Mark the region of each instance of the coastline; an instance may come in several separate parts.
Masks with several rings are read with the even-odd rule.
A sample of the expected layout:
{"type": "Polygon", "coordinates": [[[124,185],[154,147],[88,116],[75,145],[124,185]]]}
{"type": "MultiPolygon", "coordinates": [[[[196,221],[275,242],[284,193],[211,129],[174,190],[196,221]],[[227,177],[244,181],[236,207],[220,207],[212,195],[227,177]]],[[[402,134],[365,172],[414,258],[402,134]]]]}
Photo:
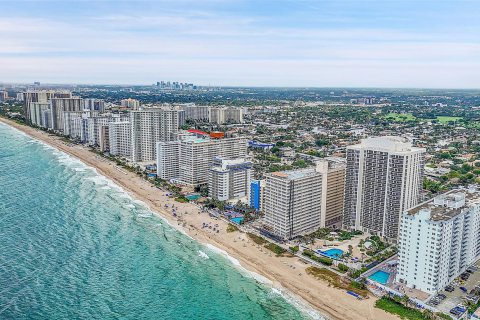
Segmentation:
{"type": "Polygon", "coordinates": [[[367,300],[359,301],[348,295],[344,291],[330,287],[324,282],[315,279],[304,272],[307,266],[295,257],[291,258],[285,257],[278,258],[249,241],[245,234],[237,232],[229,233],[225,232],[227,224],[223,221],[212,219],[203,214],[198,214],[198,209],[195,205],[179,203],[165,196],[165,192],[159,190],[146,181],[135,174],[120,169],[112,162],[93,153],[86,147],[79,145],[68,144],[58,137],[28,126],[22,125],[7,119],[0,118],[1,122],[12,127],[65,153],[96,169],[97,173],[109,179],[120,187],[133,198],[144,203],[151,211],[168,222],[171,226],[195,240],[201,243],[211,250],[227,256],[234,265],[249,272],[254,273],[253,277],[259,281],[267,279],[275,289],[279,290],[290,298],[299,300],[301,305],[310,306],[329,319],[399,319],[395,316],[373,307],[376,299],[372,298],[367,300]],[[185,226],[180,225],[177,219],[163,207],[164,203],[175,204],[177,212],[181,213],[185,226]],[[202,222],[212,222],[219,225],[220,233],[212,233],[211,230],[201,228],[202,222]]]}

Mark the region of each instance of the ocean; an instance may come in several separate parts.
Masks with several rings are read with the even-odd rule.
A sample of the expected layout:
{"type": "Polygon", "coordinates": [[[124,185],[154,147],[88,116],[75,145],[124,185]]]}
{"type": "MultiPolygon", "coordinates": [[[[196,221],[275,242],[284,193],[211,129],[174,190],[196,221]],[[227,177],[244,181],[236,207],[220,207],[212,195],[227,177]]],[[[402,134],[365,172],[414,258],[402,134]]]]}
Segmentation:
{"type": "Polygon", "coordinates": [[[283,291],[275,288],[239,267],[238,262],[212,247],[203,245],[176,230],[161,218],[153,215],[143,203],[134,200],[118,186],[78,160],[29,137],[15,129],[0,123],[0,319],[289,319],[323,319],[318,313],[294,299],[283,291]]]}

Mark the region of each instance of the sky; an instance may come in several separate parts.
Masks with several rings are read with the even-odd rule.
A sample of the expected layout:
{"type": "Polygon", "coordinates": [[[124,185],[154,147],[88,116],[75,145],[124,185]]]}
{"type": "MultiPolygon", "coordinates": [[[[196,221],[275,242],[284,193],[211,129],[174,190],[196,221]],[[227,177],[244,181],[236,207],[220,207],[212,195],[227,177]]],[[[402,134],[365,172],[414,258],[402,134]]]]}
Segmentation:
{"type": "Polygon", "coordinates": [[[290,0],[163,0],[153,1],[131,0],[65,0],[61,1],[37,0],[0,0],[0,82],[84,83],[99,84],[152,84],[158,81],[176,81],[218,86],[349,87],[458,88],[480,88],[480,0],[290,0]]]}

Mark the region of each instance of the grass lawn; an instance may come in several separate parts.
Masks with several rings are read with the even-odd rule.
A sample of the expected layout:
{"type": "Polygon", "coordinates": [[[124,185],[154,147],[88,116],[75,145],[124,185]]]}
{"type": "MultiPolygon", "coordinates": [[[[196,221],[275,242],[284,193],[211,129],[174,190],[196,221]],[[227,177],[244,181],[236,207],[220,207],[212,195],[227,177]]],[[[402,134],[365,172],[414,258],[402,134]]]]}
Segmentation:
{"type": "Polygon", "coordinates": [[[414,114],[409,113],[405,114],[395,113],[389,113],[383,117],[387,119],[389,118],[393,118],[394,121],[399,122],[405,122],[412,121],[416,120],[416,117],[412,115],[414,114]]]}
{"type": "Polygon", "coordinates": [[[254,242],[259,245],[263,245],[267,243],[268,243],[268,241],[261,237],[251,233],[247,233],[247,236],[254,242]]]}
{"type": "Polygon", "coordinates": [[[351,285],[351,281],[341,276],[330,270],[323,268],[319,268],[311,266],[306,269],[306,273],[318,279],[328,282],[332,286],[336,288],[347,290],[354,292],[364,297],[368,296],[368,290],[364,289],[360,289],[356,288],[351,285]]]}
{"type": "Polygon", "coordinates": [[[411,320],[428,320],[428,318],[424,316],[421,312],[415,309],[408,308],[401,304],[391,299],[383,297],[375,302],[375,307],[383,310],[389,313],[397,315],[402,319],[411,320]]]}
{"type": "Polygon", "coordinates": [[[286,251],[285,249],[279,246],[274,243],[268,243],[270,244],[266,244],[264,247],[275,253],[278,257],[279,256],[283,255],[286,251]]]}
{"type": "Polygon", "coordinates": [[[437,116],[437,119],[440,123],[445,124],[449,122],[456,122],[464,118],[460,117],[456,117],[446,116],[437,116]]]}

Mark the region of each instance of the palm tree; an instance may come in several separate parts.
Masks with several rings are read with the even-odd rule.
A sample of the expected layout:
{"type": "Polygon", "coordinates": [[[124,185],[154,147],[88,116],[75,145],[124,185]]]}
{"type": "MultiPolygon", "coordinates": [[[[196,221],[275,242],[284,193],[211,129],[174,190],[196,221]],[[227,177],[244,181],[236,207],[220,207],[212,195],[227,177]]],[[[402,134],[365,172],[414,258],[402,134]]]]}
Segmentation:
{"type": "Polygon", "coordinates": [[[424,316],[428,319],[433,319],[431,320],[435,319],[435,315],[431,310],[427,309],[425,309],[423,313],[424,316]]]}

